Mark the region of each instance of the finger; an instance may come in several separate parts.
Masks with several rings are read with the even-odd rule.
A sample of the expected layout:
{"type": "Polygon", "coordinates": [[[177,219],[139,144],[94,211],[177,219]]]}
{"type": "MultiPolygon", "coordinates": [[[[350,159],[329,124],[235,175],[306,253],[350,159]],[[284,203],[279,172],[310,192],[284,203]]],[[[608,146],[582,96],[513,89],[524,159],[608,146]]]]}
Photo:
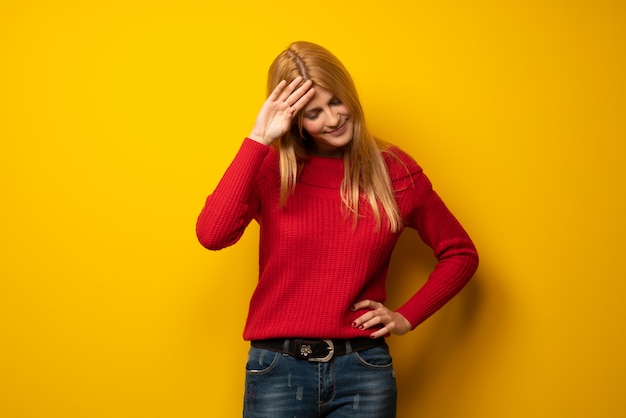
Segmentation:
{"type": "Polygon", "coordinates": [[[392,318],[388,310],[382,308],[380,309],[372,310],[362,315],[353,322],[352,326],[361,329],[366,329],[370,328],[374,326],[382,325],[386,325],[392,321],[392,318]]]}
{"type": "Polygon", "coordinates": [[[312,87],[313,83],[311,80],[307,80],[301,85],[287,97],[286,102],[290,107],[298,105],[300,109],[315,95],[315,91],[312,87]]]}
{"type": "Polygon", "coordinates": [[[279,83],[274,89],[270,95],[269,98],[272,100],[276,100],[284,89],[287,84],[286,80],[283,80],[279,82],[279,83]]]}
{"type": "MultiPolygon", "coordinates": [[[[285,102],[286,102],[289,97],[296,89],[299,86],[303,79],[301,76],[298,76],[295,78],[285,86],[284,87],[280,93],[279,96],[278,100],[285,102]]],[[[286,80],[285,83],[287,83],[286,80]]]]}
{"type": "Polygon", "coordinates": [[[367,329],[378,326],[386,326],[388,319],[386,316],[382,315],[376,315],[369,320],[368,320],[363,323],[362,324],[359,328],[362,329],[367,329]]]}
{"type": "Polygon", "coordinates": [[[382,316],[376,316],[371,319],[366,321],[360,325],[356,326],[361,330],[365,330],[369,329],[373,327],[378,327],[370,335],[371,338],[378,338],[392,333],[395,328],[395,324],[393,322],[390,317],[382,316]]]}
{"type": "Polygon", "coordinates": [[[370,334],[370,337],[373,339],[383,337],[387,335],[391,334],[391,331],[386,327],[384,327],[370,334]]]}
{"type": "Polygon", "coordinates": [[[290,106],[294,115],[299,111],[305,108],[306,104],[313,98],[315,94],[315,90],[311,87],[300,97],[291,105],[290,106]]]}
{"type": "Polygon", "coordinates": [[[377,309],[383,307],[382,303],[370,300],[365,300],[357,302],[353,305],[352,310],[355,311],[368,308],[371,309],[377,309]]]}

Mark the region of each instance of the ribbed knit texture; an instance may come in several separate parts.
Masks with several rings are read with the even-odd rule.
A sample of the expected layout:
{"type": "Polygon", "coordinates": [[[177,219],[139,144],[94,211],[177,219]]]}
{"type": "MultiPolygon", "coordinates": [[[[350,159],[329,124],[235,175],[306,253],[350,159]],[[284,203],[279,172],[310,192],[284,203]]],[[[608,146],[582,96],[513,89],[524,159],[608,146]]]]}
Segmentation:
{"type": "MultiPolygon", "coordinates": [[[[251,300],[244,335],[245,340],[296,337],[321,338],[349,338],[367,336],[373,331],[355,329],[350,324],[364,312],[351,312],[351,305],[367,298],[385,303],[386,297],[385,284],[391,253],[401,232],[390,233],[384,218],[381,230],[376,231],[376,224],[368,204],[361,201],[361,215],[355,229],[351,213],[347,215],[340,196],[340,187],[344,174],[344,160],[313,156],[306,162],[294,192],[288,199],[285,208],[279,206],[279,165],[277,151],[247,138],[215,190],[207,199],[196,225],[197,238],[207,249],[218,250],[237,242],[252,219],[256,219],[260,226],[259,280],[251,300]]],[[[432,188],[428,179],[415,161],[396,147],[384,152],[385,158],[405,226],[416,229],[424,242],[432,248],[439,262],[425,284],[397,310],[415,327],[429,317],[462,289],[475,272],[478,262],[477,252],[469,237],[432,188]]]]}

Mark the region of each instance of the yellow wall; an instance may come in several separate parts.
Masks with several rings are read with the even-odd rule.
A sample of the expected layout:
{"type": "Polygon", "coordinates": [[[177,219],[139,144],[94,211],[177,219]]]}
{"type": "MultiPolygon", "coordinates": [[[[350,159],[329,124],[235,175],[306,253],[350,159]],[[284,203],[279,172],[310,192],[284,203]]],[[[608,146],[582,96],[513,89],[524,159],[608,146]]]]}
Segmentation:
{"type": "MultiPolygon", "coordinates": [[[[263,98],[266,69],[275,55],[292,40],[308,40],[324,44],[341,58],[356,79],[373,132],[407,150],[423,165],[436,187],[476,241],[483,261],[474,281],[454,301],[410,335],[391,338],[400,387],[399,417],[626,417],[625,317],[626,270],[623,261],[625,224],[626,6],[620,1],[375,1],[139,1],[5,0],[0,3],[0,234],[0,417],[92,418],[227,417],[240,415],[246,343],[240,338],[249,297],[255,283],[257,227],[253,224],[239,245],[213,254],[205,250],[194,239],[195,216],[249,130],[263,98]]],[[[403,237],[393,260],[390,304],[397,305],[420,284],[433,261],[412,232],[403,237]]]]}

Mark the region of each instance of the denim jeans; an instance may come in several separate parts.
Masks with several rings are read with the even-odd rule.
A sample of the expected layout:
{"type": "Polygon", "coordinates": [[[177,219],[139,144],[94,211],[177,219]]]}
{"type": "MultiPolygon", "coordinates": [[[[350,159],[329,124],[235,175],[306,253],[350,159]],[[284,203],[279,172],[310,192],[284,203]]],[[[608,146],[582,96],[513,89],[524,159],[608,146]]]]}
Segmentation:
{"type": "Polygon", "coordinates": [[[390,354],[386,344],[358,352],[349,352],[344,355],[334,357],[328,363],[318,363],[292,357],[282,353],[254,347],[250,348],[246,369],[244,408],[243,417],[248,418],[278,418],[339,417],[380,418],[394,418],[396,413],[396,382],[390,354]]]}

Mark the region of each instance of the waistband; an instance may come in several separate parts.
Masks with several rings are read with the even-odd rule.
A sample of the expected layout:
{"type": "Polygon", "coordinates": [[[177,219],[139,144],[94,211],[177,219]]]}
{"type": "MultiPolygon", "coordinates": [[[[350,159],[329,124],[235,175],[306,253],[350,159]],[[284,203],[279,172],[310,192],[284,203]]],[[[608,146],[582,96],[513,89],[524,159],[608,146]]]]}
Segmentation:
{"type": "Polygon", "coordinates": [[[282,353],[293,357],[299,359],[307,360],[313,362],[328,362],[335,356],[344,355],[353,352],[357,352],[379,346],[386,346],[385,338],[379,338],[375,339],[367,338],[343,339],[301,339],[277,339],[255,340],[251,341],[251,346],[254,347],[282,353]]]}

